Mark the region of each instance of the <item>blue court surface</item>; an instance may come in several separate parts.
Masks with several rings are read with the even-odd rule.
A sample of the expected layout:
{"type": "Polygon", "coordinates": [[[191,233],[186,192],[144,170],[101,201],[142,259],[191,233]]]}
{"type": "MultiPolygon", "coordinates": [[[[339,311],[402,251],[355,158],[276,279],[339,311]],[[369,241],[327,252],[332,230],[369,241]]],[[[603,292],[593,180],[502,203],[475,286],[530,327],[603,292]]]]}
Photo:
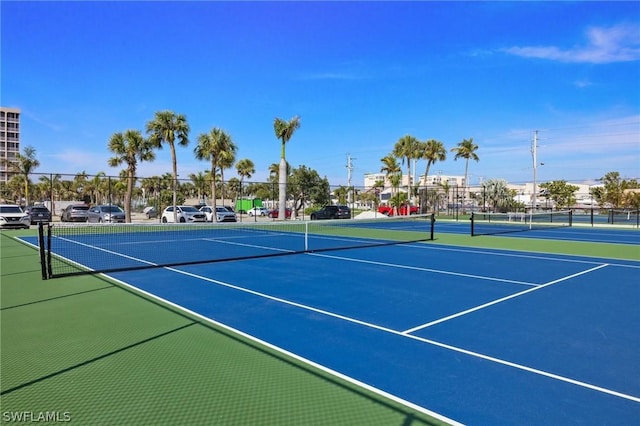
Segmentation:
{"type": "MultiPolygon", "coordinates": [[[[109,275],[124,285],[260,342],[324,370],[454,424],[493,425],[545,424],[550,425],[640,425],[640,262],[440,245],[429,242],[184,266],[113,273],[109,275]]],[[[224,250],[209,240],[207,250],[224,250]]],[[[183,250],[202,248],[192,242],[183,250]]]]}

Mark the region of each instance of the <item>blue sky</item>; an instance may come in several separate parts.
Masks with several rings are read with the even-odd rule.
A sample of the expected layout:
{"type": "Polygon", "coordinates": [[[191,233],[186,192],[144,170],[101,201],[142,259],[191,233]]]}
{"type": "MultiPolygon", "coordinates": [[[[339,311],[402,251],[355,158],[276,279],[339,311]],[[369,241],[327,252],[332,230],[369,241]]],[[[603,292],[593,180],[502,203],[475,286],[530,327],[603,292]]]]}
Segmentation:
{"type": "MultiPolygon", "coordinates": [[[[362,186],[364,173],[379,172],[381,158],[390,153],[396,140],[408,133],[421,140],[438,139],[449,149],[471,136],[478,145],[480,161],[469,164],[470,184],[497,177],[517,184],[532,180],[531,142],[534,129],[539,131],[538,181],[563,179],[573,182],[590,182],[613,170],[628,178],[640,178],[640,2],[124,2],[1,2],[1,105],[21,108],[21,144],[35,147],[41,165],[36,172],[118,174],[119,169],[109,168],[107,143],[112,133],[144,128],[155,112],[166,109],[185,114],[191,127],[190,146],[177,148],[179,176],[209,169],[207,163],[194,159],[197,136],[219,126],[227,131],[238,147],[237,159],[250,158],[257,168],[252,181],[266,180],[269,165],[279,161],[280,144],[273,134],[273,118],[301,117],[301,126],[287,146],[287,159],[293,167],[305,164],[336,185],[347,183],[347,155],[354,157],[353,184],[362,186]]],[[[169,148],[162,149],[154,162],[138,165],[141,177],[171,172],[169,148]]],[[[431,174],[464,175],[464,161],[454,161],[451,152],[446,161],[434,164],[431,174]]],[[[425,162],[418,162],[418,171],[424,173],[425,162]]],[[[235,176],[233,168],[224,177],[235,176]]]]}

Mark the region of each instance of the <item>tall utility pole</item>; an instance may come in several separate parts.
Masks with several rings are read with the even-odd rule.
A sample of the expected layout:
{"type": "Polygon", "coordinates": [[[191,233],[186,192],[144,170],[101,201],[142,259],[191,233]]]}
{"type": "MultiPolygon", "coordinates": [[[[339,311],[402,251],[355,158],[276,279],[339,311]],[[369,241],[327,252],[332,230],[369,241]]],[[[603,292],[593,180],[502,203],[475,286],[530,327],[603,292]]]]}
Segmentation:
{"type": "Polygon", "coordinates": [[[532,213],[537,206],[537,180],[536,182],[537,176],[537,153],[538,131],[535,129],[534,133],[531,150],[533,162],[533,188],[532,205],[531,209],[532,213]]]}
{"type": "MultiPolygon", "coordinates": [[[[350,154],[347,154],[347,163],[346,167],[348,172],[348,191],[349,191],[352,186],[352,171],[354,168],[352,161],[353,160],[355,160],[355,158],[351,157],[350,154]]],[[[352,192],[348,192],[347,196],[347,199],[350,204],[352,202],[351,197],[351,193],[352,192]]]]}

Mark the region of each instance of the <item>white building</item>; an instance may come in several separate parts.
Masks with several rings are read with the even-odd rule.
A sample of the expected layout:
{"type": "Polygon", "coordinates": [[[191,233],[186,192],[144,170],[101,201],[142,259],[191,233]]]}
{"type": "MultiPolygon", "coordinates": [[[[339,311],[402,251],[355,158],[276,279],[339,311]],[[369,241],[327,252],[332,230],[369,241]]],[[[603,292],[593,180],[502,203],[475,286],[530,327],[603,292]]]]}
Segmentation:
{"type": "MultiPolygon", "coordinates": [[[[0,107],[0,159],[11,161],[15,160],[16,156],[20,151],[20,109],[3,107],[0,107]]],[[[0,163],[0,182],[7,182],[11,177],[7,170],[7,166],[0,163]]]]}
{"type": "MultiPolygon", "coordinates": [[[[464,186],[464,176],[448,175],[444,175],[440,173],[436,174],[430,174],[426,181],[424,174],[418,177],[419,186],[423,187],[427,186],[430,187],[448,184],[450,188],[455,186],[462,187],[464,186]]],[[[369,190],[374,187],[377,182],[384,182],[384,189],[392,187],[389,181],[386,177],[385,173],[377,172],[379,173],[368,173],[364,175],[364,190],[369,190]]],[[[406,188],[409,182],[408,175],[404,174],[403,173],[400,185],[400,190],[404,189],[406,192],[406,188]]],[[[414,183],[414,179],[412,178],[412,184],[414,183]]]]}

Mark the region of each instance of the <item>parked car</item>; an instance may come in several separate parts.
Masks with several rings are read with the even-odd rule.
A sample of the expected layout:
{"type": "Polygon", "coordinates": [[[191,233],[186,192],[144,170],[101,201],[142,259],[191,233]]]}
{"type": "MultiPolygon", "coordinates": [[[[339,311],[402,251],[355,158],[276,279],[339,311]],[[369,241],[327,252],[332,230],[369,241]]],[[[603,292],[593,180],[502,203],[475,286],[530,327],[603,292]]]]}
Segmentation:
{"type": "MultiPolygon", "coordinates": [[[[278,209],[274,209],[270,211],[269,210],[268,217],[271,218],[278,218],[279,216],[279,211],[278,209]]],[[[290,208],[286,208],[285,211],[285,218],[290,218],[292,214],[292,210],[290,208]]]]}
{"type": "Polygon", "coordinates": [[[47,222],[47,223],[51,221],[51,213],[46,206],[39,205],[37,206],[29,206],[25,209],[24,213],[28,215],[30,219],[30,224],[35,224],[41,222],[47,222]]]}
{"type": "Polygon", "coordinates": [[[269,214],[269,210],[267,208],[263,207],[254,207],[250,209],[247,212],[249,216],[266,216],[269,214]]]}
{"type": "Polygon", "coordinates": [[[88,214],[88,222],[97,223],[125,223],[125,212],[119,207],[115,205],[98,205],[90,208],[88,214]]]}
{"type": "Polygon", "coordinates": [[[68,205],[63,211],[61,217],[61,222],[87,222],[88,216],[89,206],[82,204],[68,205]]]}
{"type": "MultiPolygon", "coordinates": [[[[176,212],[177,222],[183,223],[204,222],[206,221],[206,217],[205,213],[200,211],[192,206],[176,206],[176,212]]],[[[168,206],[163,212],[160,220],[164,223],[170,223],[174,222],[174,206],[168,206]]]]}
{"type": "Polygon", "coordinates": [[[22,210],[20,206],[11,204],[0,204],[0,228],[21,228],[28,229],[30,226],[30,217],[22,210]]]}
{"type": "Polygon", "coordinates": [[[146,218],[149,219],[156,218],[157,216],[157,211],[155,207],[151,206],[148,206],[143,209],[143,213],[144,213],[146,218]]]}
{"type": "Polygon", "coordinates": [[[210,222],[216,221],[219,222],[236,222],[237,218],[236,214],[226,206],[216,206],[214,216],[214,211],[213,207],[209,206],[204,206],[199,209],[206,214],[206,220],[210,222]]]}
{"type": "MultiPolygon", "coordinates": [[[[378,207],[378,212],[384,214],[388,216],[394,216],[394,207],[384,205],[378,207]]],[[[407,206],[403,205],[397,209],[399,215],[404,217],[407,213],[407,206]]],[[[416,206],[409,206],[409,215],[419,214],[419,208],[416,206]]]]}
{"type": "Polygon", "coordinates": [[[337,205],[328,205],[323,207],[319,210],[312,212],[310,216],[311,220],[332,219],[351,219],[351,212],[349,206],[337,205]]]}

